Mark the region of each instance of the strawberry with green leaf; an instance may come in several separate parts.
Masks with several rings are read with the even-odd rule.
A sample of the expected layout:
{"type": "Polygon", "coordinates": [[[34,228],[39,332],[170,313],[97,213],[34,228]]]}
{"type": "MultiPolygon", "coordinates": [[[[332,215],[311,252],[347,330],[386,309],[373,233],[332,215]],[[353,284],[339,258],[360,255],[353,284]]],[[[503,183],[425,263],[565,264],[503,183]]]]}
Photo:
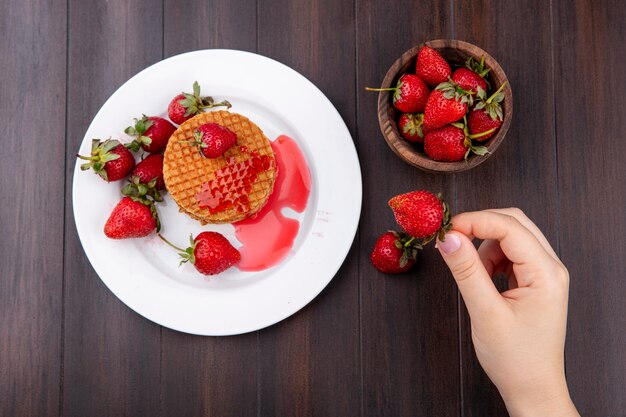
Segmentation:
{"type": "Polygon", "coordinates": [[[484,66],[484,56],[478,63],[471,57],[469,57],[465,64],[465,68],[457,68],[452,75],[452,80],[460,87],[465,90],[477,93],[479,88],[487,91],[488,83],[485,78],[490,70],[484,66]]]}
{"type": "Polygon", "coordinates": [[[168,109],[168,116],[173,122],[180,125],[182,123],[195,115],[200,113],[207,109],[220,106],[225,106],[230,109],[231,105],[227,100],[225,100],[219,103],[215,103],[213,98],[208,96],[201,97],[200,92],[200,87],[197,81],[193,85],[193,93],[191,94],[183,92],[174,97],[169,104],[168,109]]]}
{"type": "Polygon", "coordinates": [[[468,107],[473,104],[473,92],[463,89],[451,80],[440,84],[436,88],[430,95],[427,101],[424,114],[423,127],[425,132],[436,130],[450,123],[458,121],[467,113],[468,107]]]}
{"type": "Polygon", "coordinates": [[[108,139],[104,141],[97,139],[92,139],[91,156],[76,155],[78,158],[88,161],[80,166],[83,171],[91,169],[107,182],[114,182],[126,178],[131,172],[135,166],[135,161],[131,152],[117,140],[108,139]]]}
{"type": "Polygon", "coordinates": [[[415,238],[405,233],[400,233],[393,231],[388,231],[378,238],[370,255],[370,261],[375,268],[381,272],[391,274],[398,274],[406,272],[414,265],[418,252],[422,247],[415,238]]]}
{"type": "Polygon", "coordinates": [[[502,91],[506,84],[505,81],[494,94],[487,98],[485,90],[479,90],[477,95],[479,100],[470,112],[468,116],[468,126],[470,134],[474,134],[487,131],[492,131],[490,133],[475,139],[479,141],[485,141],[493,136],[502,124],[503,120],[503,112],[501,104],[504,99],[504,92],[502,91]]]}
{"type": "Polygon", "coordinates": [[[401,134],[407,141],[414,143],[423,143],[423,137],[424,137],[422,129],[423,119],[424,116],[423,113],[404,113],[399,116],[398,122],[398,127],[401,134]]]}
{"type": "Polygon", "coordinates": [[[152,153],[161,153],[167,145],[169,139],[177,128],[164,118],[154,116],[148,117],[144,114],[141,119],[134,119],[135,124],[126,128],[124,132],[129,135],[136,137],[127,147],[134,151],[138,151],[140,146],[146,151],[152,153]]]}
{"type": "Polygon", "coordinates": [[[472,139],[478,139],[493,132],[494,129],[472,135],[469,133],[465,118],[463,123],[453,123],[437,130],[426,133],[424,140],[424,151],[431,159],[441,162],[455,162],[467,159],[470,153],[483,156],[490,152],[485,146],[477,146],[472,143],[472,139]]]}

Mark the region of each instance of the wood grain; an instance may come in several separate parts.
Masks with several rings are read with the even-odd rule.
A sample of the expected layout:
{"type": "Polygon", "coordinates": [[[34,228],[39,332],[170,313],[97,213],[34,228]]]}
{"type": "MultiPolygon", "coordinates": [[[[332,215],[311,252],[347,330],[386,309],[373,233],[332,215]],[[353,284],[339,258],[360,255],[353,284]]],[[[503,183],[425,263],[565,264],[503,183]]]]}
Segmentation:
{"type": "MultiPolygon", "coordinates": [[[[358,280],[357,251],[354,245],[343,266],[326,289],[310,304],[292,317],[259,333],[260,416],[341,416],[358,415],[360,407],[358,280]]],[[[294,68],[318,86],[337,108],[351,132],[355,132],[354,47],[354,4],[347,1],[316,0],[300,3],[280,0],[272,2],[259,2],[258,15],[258,52],[294,68]]]]}
{"type": "MultiPolygon", "coordinates": [[[[558,247],[557,179],[554,129],[553,90],[549,4],[541,1],[513,2],[484,1],[475,3],[455,2],[455,36],[480,46],[495,58],[507,74],[513,90],[515,114],[506,139],[495,155],[483,164],[470,171],[457,175],[457,212],[499,207],[519,206],[540,228],[554,247],[558,247]],[[533,30],[525,30],[530,19],[535,22],[533,30]]],[[[464,305],[460,299],[461,351],[461,366],[463,389],[463,416],[506,416],[507,412],[497,391],[488,379],[476,359],[471,339],[471,328],[464,305]]]]}
{"type": "Polygon", "coordinates": [[[3,130],[0,157],[0,270],[0,416],[33,416],[56,415],[61,394],[60,377],[62,348],[61,339],[62,315],[63,253],[65,96],[65,68],[66,46],[65,1],[41,3],[29,0],[22,2],[0,2],[0,79],[2,94],[0,102],[0,118],[3,130]]]}
{"type": "Polygon", "coordinates": [[[377,94],[364,91],[364,86],[378,86],[389,66],[406,50],[429,39],[451,37],[448,5],[435,1],[419,2],[402,1],[392,2],[358,1],[357,6],[357,48],[358,150],[363,171],[364,197],[361,224],[360,270],[361,338],[363,386],[363,416],[417,416],[424,415],[453,416],[459,414],[460,388],[456,288],[432,245],[420,254],[417,267],[407,274],[400,276],[390,276],[379,273],[370,264],[369,255],[378,236],[391,228],[398,228],[386,200],[397,194],[419,189],[441,192],[455,210],[454,177],[429,174],[406,164],[388,148],[377,124],[377,94]],[[425,16],[423,10],[429,10],[430,16],[425,16]]]}
{"type": "MultiPolygon", "coordinates": [[[[258,406],[258,346],[256,333],[230,337],[201,337],[184,334],[163,328],[162,341],[162,383],[161,408],[163,416],[201,416],[234,417],[257,416],[258,406]]],[[[252,1],[239,2],[219,1],[198,2],[166,0],[164,12],[164,56],[167,57],[192,50],[214,48],[230,48],[254,51],[256,47],[256,3],[252,1]]]]}
{"type": "Polygon", "coordinates": [[[626,306],[624,302],[626,269],[624,258],[626,251],[626,173],[624,159],[626,148],[622,126],[626,99],[620,92],[626,88],[626,81],[621,70],[626,65],[625,32],[626,11],[622,2],[602,1],[577,1],[553,7],[554,18],[556,121],[559,183],[560,254],[570,273],[570,304],[566,350],[566,369],[572,397],[582,415],[591,417],[624,415],[626,403],[622,381],[626,380],[626,306]]]}
{"type": "MultiPolygon", "coordinates": [[[[66,200],[65,317],[63,397],[61,411],[63,416],[124,416],[159,415],[160,378],[160,327],[138,315],[123,304],[102,282],[92,269],[80,245],[73,219],[70,195],[66,200]]],[[[68,88],[67,169],[67,189],[71,190],[76,151],[91,120],[107,98],[123,83],[137,72],[160,59],[162,50],[161,21],[161,2],[148,0],[129,3],[121,0],[105,2],[69,1],[69,36],[68,77],[72,85],[68,88]]],[[[138,115],[129,115],[129,124],[132,119],[138,115]]],[[[121,130],[126,126],[117,126],[115,130],[121,130]]],[[[81,175],[95,175],[89,171],[81,175]]]]}

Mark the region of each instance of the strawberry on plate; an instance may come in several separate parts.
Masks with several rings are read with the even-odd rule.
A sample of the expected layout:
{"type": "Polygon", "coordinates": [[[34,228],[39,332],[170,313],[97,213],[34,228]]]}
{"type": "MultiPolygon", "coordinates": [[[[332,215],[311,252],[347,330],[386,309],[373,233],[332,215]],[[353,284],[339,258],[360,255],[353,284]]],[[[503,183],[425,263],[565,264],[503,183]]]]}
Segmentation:
{"type": "Polygon", "coordinates": [[[121,239],[145,237],[155,230],[158,231],[159,225],[155,207],[153,203],[146,199],[126,196],[117,204],[111,213],[104,227],[104,232],[106,236],[112,239],[121,239]]]}
{"type": "Polygon", "coordinates": [[[170,246],[179,251],[179,255],[182,259],[180,264],[188,262],[192,263],[199,272],[206,275],[215,275],[224,271],[239,262],[241,256],[238,250],[232,246],[228,240],[219,233],[210,231],[206,231],[197,235],[195,239],[190,235],[190,246],[184,250],[174,245],[161,235],[158,236],[170,246]]]}
{"type": "Polygon", "coordinates": [[[163,118],[155,116],[148,117],[144,114],[140,119],[134,119],[135,125],[127,127],[124,131],[128,135],[136,137],[129,146],[131,150],[135,151],[139,150],[139,145],[146,151],[152,153],[159,153],[163,151],[167,145],[169,139],[176,129],[170,122],[163,118]]]}
{"type": "Polygon", "coordinates": [[[107,182],[114,182],[126,178],[131,172],[135,166],[135,160],[131,152],[117,140],[108,139],[102,142],[98,139],[92,139],[91,155],[89,157],[80,155],[76,155],[79,159],[90,161],[80,166],[81,170],[89,170],[90,168],[107,182]]]}
{"type": "Polygon", "coordinates": [[[157,190],[161,190],[165,189],[165,185],[163,175],[163,162],[164,158],[163,155],[157,154],[151,154],[137,164],[130,175],[131,178],[137,176],[140,183],[147,184],[155,178],[155,186],[157,190]]]}
{"type": "Polygon", "coordinates": [[[408,271],[414,265],[418,251],[421,247],[414,238],[404,233],[398,233],[394,231],[388,231],[379,237],[370,256],[370,260],[373,266],[382,273],[397,274],[408,271]]]}
{"type": "Polygon", "coordinates": [[[503,122],[503,111],[500,103],[504,100],[504,94],[502,91],[506,84],[505,81],[497,91],[487,99],[485,90],[479,90],[478,95],[479,100],[470,112],[468,116],[468,126],[470,134],[476,134],[492,130],[492,132],[477,139],[479,141],[485,141],[494,135],[503,122]]]}
{"type": "Polygon", "coordinates": [[[444,240],[444,234],[451,229],[449,210],[448,205],[439,197],[427,191],[419,190],[395,196],[388,203],[392,210],[398,224],[411,236],[417,238],[424,239],[422,244],[426,244],[438,235],[440,240],[444,240]]]}
{"type": "Polygon", "coordinates": [[[467,113],[468,105],[472,105],[473,101],[472,92],[460,88],[453,80],[439,84],[436,88],[430,95],[427,101],[424,114],[423,128],[425,132],[435,130],[448,124],[460,120],[467,113]]]}
{"type": "Polygon", "coordinates": [[[422,129],[423,119],[424,116],[423,113],[404,113],[399,116],[398,122],[398,127],[401,134],[407,141],[414,143],[423,143],[423,137],[424,137],[422,129]]]}
{"type": "Polygon", "coordinates": [[[418,52],[416,61],[415,74],[419,77],[430,87],[434,87],[448,80],[451,75],[451,68],[445,59],[434,49],[428,46],[423,46],[418,52]]]}
{"type": "Polygon", "coordinates": [[[209,158],[216,158],[221,156],[229,149],[237,144],[237,135],[229,129],[216,123],[207,123],[198,127],[198,129],[194,131],[194,140],[189,141],[190,145],[197,146],[202,157],[209,158]]]}
{"type": "Polygon", "coordinates": [[[413,74],[403,74],[398,81],[396,87],[384,88],[374,88],[366,87],[366,91],[393,91],[393,104],[395,108],[404,113],[412,113],[421,112],[424,110],[430,91],[427,86],[420,78],[413,74]]]}
{"type": "Polygon", "coordinates": [[[201,97],[200,94],[200,87],[197,81],[193,85],[193,92],[192,94],[184,92],[175,96],[170,102],[168,106],[168,117],[175,123],[180,125],[182,123],[195,115],[200,113],[207,109],[220,106],[225,106],[226,108],[230,108],[232,104],[225,100],[219,103],[215,103],[212,97],[207,96],[201,97]]]}

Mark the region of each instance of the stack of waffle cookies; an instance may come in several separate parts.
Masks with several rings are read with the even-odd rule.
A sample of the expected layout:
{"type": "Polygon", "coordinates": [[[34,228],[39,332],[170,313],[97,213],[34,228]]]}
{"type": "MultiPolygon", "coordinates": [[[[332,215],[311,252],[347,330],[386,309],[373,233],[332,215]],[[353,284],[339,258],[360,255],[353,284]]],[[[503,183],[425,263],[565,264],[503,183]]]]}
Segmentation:
{"type": "Polygon", "coordinates": [[[274,155],[270,142],[257,125],[244,116],[228,111],[215,111],[200,114],[186,121],[172,134],[164,154],[164,165],[163,170],[166,187],[181,211],[204,224],[211,223],[232,223],[255,215],[266,203],[272,191],[277,173],[274,155]],[[229,149],[223,156],[211,159],[203,157],[196,146],[191,144],[194,140],[194,131],[200,126],[207,123],[216,123],[229,129],[237,135],[237,145],[229,149]]]}

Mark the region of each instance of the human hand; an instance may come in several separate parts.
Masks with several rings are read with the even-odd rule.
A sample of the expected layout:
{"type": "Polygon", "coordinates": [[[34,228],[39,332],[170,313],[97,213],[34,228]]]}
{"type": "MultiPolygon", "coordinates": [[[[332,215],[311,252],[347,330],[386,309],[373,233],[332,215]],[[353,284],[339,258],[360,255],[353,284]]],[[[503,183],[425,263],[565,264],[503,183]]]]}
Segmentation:
{"type": "Polygon", "coordinates": [[[452,229],[437,246],[454,277],[467,307],[471,319],[472,339],[479,362],[502,396],[511,416],[579,416],[569,396],[564,371],[564,346],[566,330],[569,274],[540,230],[518,209],[495,209],[486,211],[462,213],[452,219],[452,229]],[[509,289],[500,295],[491,278],[498,273],[503,273],[509,278],[509,289]],[[483,239],[477,252],[471,241],[475,238],[483,239]]]}

